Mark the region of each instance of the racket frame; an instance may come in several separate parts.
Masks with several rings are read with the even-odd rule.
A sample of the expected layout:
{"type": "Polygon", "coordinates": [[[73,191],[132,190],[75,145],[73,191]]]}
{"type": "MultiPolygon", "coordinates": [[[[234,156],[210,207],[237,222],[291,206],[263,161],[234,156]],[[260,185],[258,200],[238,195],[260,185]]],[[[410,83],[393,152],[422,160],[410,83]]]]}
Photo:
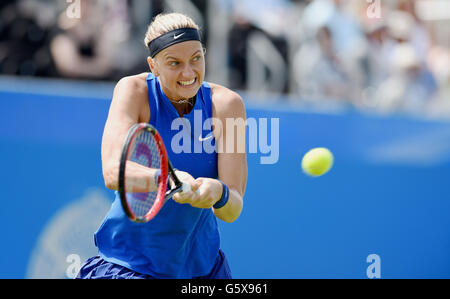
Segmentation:
{"type": "Polygon", "coordinates": [[[179,191],[171,192],[171,190],[166,192],[168,181],[169,170],[176,186],[182,183],[174,176],[174,172],[169,160],[163,141],[157,130],[154,127],[147,123],[139,123],[132,126],[129,130],[124,142],[120,159],[118,189],[122,206],[127,217],[134,222],[143,223],[147,222],[154,218],[170,195],[170,196],[179,191]],[[145,130],[152,134],[156,143],[160,157],[160,174],[157,193],[154,205],[146,215],[142,217],[137,217],[128,204],[126,190],[126,177],[125,175],[127,158],[133,141],[138,133],[143,130],[145,130]]]}

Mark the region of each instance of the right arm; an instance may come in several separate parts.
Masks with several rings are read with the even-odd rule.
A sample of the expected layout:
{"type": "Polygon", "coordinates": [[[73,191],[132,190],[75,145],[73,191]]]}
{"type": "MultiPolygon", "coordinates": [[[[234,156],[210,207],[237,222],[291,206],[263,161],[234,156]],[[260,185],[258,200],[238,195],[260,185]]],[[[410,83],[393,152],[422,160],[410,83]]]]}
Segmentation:
{"type": "MultiPolygon", "coordinates": [[[[102,168],[105,185],[108,189],[118,190],[118,179],[120,159],[123,143],[129,129],[135,124],[141,122],[148,122],[150,117],[150,111],[148,103],[148,93],[145,78],[142,74],[137,76],[125,77],[118,82],[114,90],[113,96],[103,134],[101,148],[102,168]]],[[[127,182],[136,182],[132,184],[147,189],[153,186],[152,173],[150,169],[141,165],[134,163],[128,163],[126,172],[127,182]]],[[[143,190],[135,190],[138,192],[143,190]]]]}

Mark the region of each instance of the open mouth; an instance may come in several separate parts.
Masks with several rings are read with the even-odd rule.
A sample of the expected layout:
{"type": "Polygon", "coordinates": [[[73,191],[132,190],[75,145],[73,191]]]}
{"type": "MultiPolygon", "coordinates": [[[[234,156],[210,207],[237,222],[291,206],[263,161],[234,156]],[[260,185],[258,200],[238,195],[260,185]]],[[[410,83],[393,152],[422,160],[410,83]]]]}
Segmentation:
{"type": "Polygon", "coordinates": [[[196,81],[196,78],[191,79],[193,80],[187,81],[178,81],[177,83],[182,86],[185,87],[189,87],[193,85],[196,81]]]}

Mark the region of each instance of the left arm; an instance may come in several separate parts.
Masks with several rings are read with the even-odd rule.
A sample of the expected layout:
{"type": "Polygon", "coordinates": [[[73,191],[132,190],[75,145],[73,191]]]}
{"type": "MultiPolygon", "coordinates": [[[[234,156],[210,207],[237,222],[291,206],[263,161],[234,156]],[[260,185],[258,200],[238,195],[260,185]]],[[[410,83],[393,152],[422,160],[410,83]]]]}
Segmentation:
{"type": "MultiPolygon", "coordinates": [[[[225,183],[229,190],[229,199],[226,205],[218,209],[214,209],[214,214],[220,219],[227,222],[233,222],[238,218],[242,210],[247,178],[247,167],[245,137],[246,135],[246,116],[245,107],[241,97],[237,93],[224,89],[217,88],[216,94],[217,98],[215,102],[216,117],[221,123],[221,130],[217,130],[217,148],[220,149],[218,155],[218,172],[219,180],[225,183]]],[[[220,190],[218,201],[222,193],[222,186],[219,181],[220,190]]]]}

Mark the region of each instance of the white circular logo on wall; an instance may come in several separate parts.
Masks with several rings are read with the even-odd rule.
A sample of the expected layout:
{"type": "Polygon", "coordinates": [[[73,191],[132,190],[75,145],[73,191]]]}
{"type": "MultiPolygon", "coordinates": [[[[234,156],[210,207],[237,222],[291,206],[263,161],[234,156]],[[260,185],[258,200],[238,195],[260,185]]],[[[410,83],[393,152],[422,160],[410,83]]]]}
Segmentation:
{"type": "Polygon", "coordinates": [[[87,258],[98,254],[97,249],[94,243],[94,233],[98,228],[110,207],[111,202],[102,190],[95,188],[86,191],[85,195],[81,198],[70,203],[52,217],[41,232],[34,248],[31,254],[27,269],[26,278],[74,278],[78,272],[81,265],[87,258]]]}

